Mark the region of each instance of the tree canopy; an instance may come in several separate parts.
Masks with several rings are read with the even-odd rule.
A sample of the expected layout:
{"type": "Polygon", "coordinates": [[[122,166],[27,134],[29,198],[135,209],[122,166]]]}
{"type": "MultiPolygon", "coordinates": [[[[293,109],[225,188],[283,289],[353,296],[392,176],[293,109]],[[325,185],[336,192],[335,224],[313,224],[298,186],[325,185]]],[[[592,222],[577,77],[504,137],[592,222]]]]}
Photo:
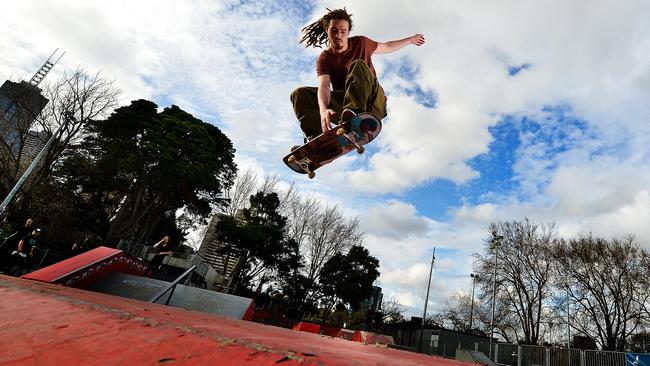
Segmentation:
{"type": "Polygon", "coordinates": [[[222,215],[217,225],[218,240],[225,244],[222,251],[231,253],[239,257],[239,263],[234,287],[236,293],[244,294],[256,277],[267,271],[269,276],[278,271],[285,274],[298,265],[298,260],[296,256],[297,248],[296,242],[286,236],[286,227],[287,219],[278,212],[280,203],[277,193],[273,192],[269,193],[259,192],[249,198],[251,206],[241,209],[237,216],[222,215]]]}
{"type": "Polygon", "coordinates": [[[90,121],[87,127],[88,133],[76,148],[72,150],[56,172],[69,192],[77,192],[73,205],[77,216],[97,226],[95,231],[104,233],[106,243],[114,244],[121,239],[129,239],[141,242],[152,240],[154,234],[177,224],[176,213],[180,209],[197,220],[205,219],[211,214],[212,206],[222,204],[221,195],[232,185],[236,171],[232,143],[217,127],[196,118],[176,106],[169,107],[158,113],[156,103],[138,99],[127,106],[119,108],[105,120],[90,121]]]}

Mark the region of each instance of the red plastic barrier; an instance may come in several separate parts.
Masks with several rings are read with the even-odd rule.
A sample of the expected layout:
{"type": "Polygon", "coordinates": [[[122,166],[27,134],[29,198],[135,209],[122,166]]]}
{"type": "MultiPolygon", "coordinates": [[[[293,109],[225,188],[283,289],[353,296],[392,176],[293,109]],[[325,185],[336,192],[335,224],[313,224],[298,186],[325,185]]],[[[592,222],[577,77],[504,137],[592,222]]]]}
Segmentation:
{"type": "Polygon", "coordinates": [[[300,322],[293,327],[293,331],[294,330],[313,333],[318,334],[320,334],[320,329],[321,329],[320,325],[315,324],[306,322],[300,322]]]}

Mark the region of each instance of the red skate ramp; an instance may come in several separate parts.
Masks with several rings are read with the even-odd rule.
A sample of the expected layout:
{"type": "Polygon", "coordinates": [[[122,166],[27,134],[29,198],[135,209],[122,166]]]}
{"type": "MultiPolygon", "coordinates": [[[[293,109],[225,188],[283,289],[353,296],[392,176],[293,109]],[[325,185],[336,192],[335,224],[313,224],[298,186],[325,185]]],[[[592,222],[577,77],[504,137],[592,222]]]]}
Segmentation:
{"type": "Polygon", "coordinates": [[[72,288],[0,275],[0,365],[145,365],[164,364],[187,365],[420,365],[452,366],[471,365],[463,362],[379,347],[307,333],[154,304],[72,288]]]}
{"type": "Polygon", "coordinates": [[[113,272],[119,272],[137,275],[143,275],[146,266],[144,262],[125,253],[121,250],[105,247],[99,247],[89,251],[30,273],[22,277],[23,278],[50,283],[61,284],[68,287],[83,288],[113,272]]]}

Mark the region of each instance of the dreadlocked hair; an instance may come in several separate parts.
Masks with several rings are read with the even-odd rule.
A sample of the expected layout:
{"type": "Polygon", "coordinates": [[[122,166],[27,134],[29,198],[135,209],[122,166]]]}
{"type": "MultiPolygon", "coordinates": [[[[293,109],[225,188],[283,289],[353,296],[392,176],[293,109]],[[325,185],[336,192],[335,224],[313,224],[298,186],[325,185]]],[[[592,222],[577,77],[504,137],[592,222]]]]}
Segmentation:
{"type": "Polygon", "coordinates": [[[348,14],[345,7],[342,9],[331,10],[327,8],[328,13],[318,20],[310,24],[302,29],[303,35],[299,43],[304,43],[306,47],[312,46],[322,48],[321,45],[327,43],[327,35],[326,30],[332,20],[346,20],[349,25],[349,30],[352,30],[352,22],[351,18],[352,14],[348,14]]]}

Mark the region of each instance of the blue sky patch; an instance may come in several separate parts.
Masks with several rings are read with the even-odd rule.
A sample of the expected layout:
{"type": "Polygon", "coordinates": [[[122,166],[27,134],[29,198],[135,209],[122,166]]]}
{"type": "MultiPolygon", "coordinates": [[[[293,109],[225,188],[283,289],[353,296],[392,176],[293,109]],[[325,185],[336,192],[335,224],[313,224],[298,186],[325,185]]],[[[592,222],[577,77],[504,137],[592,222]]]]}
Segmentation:
{"type": "MultiPolygon", "coordinates": [[[[451,221],[449,208],[458,207],[464,204],[473,206],[486,203],[500,203],[513,198],[520,201],[529,199],[529,192],[522,190],[522,185],[532,178],[521,174],[532,173],[539,192],[543,190],[559,165],[558,159],[565,153],[581,147],[588,141],[597,141],[599,137],[586,121],[579,119],[572,115],[572,109],[566,105],[545,107],[539,121],[529,117],[505,116],[497,125],[490,127],[489,131],[494,138],[487,153],[475,157],[467,162],[470,167],[480,173],[479,177],[459,185],[445,179],[436,179],[408,192],[408,201],[415,206],[420,214],[439,221],[451,221]],[[528,168],[529,163],[537,167],[540,160],[547,162],[541,165],[544,169],[538,172],[528,168]]],[[[601,149],[588,152],[595,157],[601,149]]]]}
{"type": "Polygon", "coordinates": [[[469,166],[480,173],[479,177],[459,185],[447,179],[438,179],[420,186],[408,192],[408,202],[416,206],[419,214],[429,217],[438,221],[449,221],[453,218],[450,214],[449,208],[458,207],[464,204],[474,205],[493,201],[495,198],[508,196],[515,192],[518,184],[514,179],[513,164],[516,158],[516,151],[520,144],[519,137],[518,123],[511,117],[506,117],[503,121],[489,129],[494,138],[488,153],[480,155],[468,161],[469,166]]]}
{"type": "Polygon", "coordinates": [[[524,64],[513,66],[509,66],[507,67],[508,71],[508,73],[510,76],[514,76],[521,72],[521,71],[529,69],[532,66],[528,63],[522,63],[524,64]]]}
{"type": "MultiPolygon", "coordinates": [[[[416,102],[428,108],[435,108],[437,104],[437,99],[432,90],[425,90],[416,82],[419,71],[416,65],[407,58],[403,57],[396,62],[388,62],[384,74],[388,74],[395,73],[401,78],[408,81],[410,85],[402,89],[402,92],[408,96],[412,97],[416,102]]],[[[379,78],[381,80],[381,74],[379,78]]]]}

